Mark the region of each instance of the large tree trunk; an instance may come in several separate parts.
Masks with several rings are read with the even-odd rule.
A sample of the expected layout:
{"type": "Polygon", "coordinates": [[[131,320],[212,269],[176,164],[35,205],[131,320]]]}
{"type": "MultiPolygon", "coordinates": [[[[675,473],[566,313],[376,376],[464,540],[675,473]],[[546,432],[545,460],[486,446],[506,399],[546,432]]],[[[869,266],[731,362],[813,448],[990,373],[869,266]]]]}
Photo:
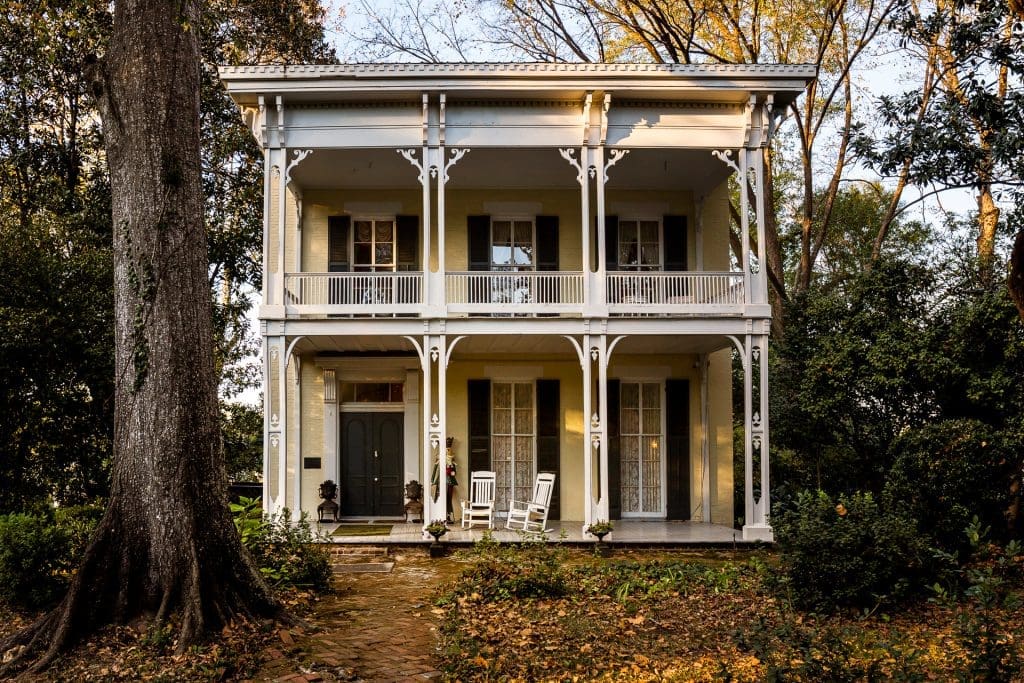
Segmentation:
{"type": "Polygon", "coordinates": [[[95,91],[102,115],[112,190],[115,260],[116,357],[115,447],[110,502],[67,595],[58,607],[4,645],[28,644],[21,658],[42,653],[34,668],[44,668],[60,650],[107,623],[124,623],[142,616],[163,624],[173,613],[180,616],[177,645],[179,652],[239,616],[274,616],[280,610],[240,543],[227,507],[225,469],[221,452],[213,362],[211,295],[206,276],[207,260],[200,179],[198,10],[195,0],[118,0],[108,56],[95,70],[95,91]]]}

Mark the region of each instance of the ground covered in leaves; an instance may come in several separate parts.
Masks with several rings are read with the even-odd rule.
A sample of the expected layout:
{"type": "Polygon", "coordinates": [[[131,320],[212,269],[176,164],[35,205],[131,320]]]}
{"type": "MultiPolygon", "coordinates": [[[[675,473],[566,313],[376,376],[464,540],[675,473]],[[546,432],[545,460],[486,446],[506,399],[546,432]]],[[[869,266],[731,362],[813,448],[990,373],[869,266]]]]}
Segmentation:
{"type": "Polygon", "coordinates": [[[516,549],[494,546],[475,549],[473,561],[460,578],[448,586],[439,601],[446,611],[441,636],[442,669],[449,678],[463,680],[763,681],[768,680],[1024,680],[1020,667],[1024,657],[1024,628],[1013,600],[985,607],[970,599],[921,601],[897,608],[822,616],[795,611],[774,586],[770,555],[622,553],[606,559],[536,544],[516,549]]]}
{"type": "MultiPolygon", "coordinates": [[[[75,683],[86,681],[159,681],[163,682],[244,680],[252,676],[266,659],[268,650],[281,645],[280,625],[268,620],[262,623],[242,622],[228,628],[208,645],[194,648],[183,654],[175,654],[174,623],[163,630],[154,630],[146,625],[110,627],[59,658],[44,672],[37,676],[25,675],[25,679],[75,683]]],[[[309,615],[320,599],[315,592],[295,589],[282,589],[278,595],[293,614],[309,615]]],[[[0,640],[28,625],[39,613],[0,606],[0,640]]]]}

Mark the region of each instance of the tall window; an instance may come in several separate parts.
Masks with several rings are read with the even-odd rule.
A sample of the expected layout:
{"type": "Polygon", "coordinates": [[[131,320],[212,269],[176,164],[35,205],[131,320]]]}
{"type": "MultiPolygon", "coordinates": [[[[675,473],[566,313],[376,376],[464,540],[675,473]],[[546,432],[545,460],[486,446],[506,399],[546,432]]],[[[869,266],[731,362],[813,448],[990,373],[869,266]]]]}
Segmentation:
{"type": "Polygon", "coordinates": [[[662,388],[660,383],[624,383],[620,384],[620,454],[621,501],[623,513],[631,513],[636,515],[657,514],[663,512],[662,503],[662,388]]]}
{"type": "Polygon", "coordinates": [[[514,220],[493,220],[492,228],[491,270],[498,271],[533,271],[535,266],[534,253],[534,224],[532,220],[526,219],[516,219],[514,220]]]}
{"type": "Polygon", "coordinates": [[[495,508],[507,512],[510,500],[530,500],[535,472],[535,454],[536,444],[534,383],[530,382],[493,382],[492,387],[492,465],[496,474],[495,508]]]}
{"type": "Polygon", "coordinates": [[[620,220],[618,228],[618,267],[623,270],[655,271],[661,269],[661,228],[659,220],[620,220]]]}
{"type": "Polygon", "coordinates": [[[353,238],[353,270],[357,272],[395,271],[395,220],[390,219],[358,219],[354,221],[353,238]]]}

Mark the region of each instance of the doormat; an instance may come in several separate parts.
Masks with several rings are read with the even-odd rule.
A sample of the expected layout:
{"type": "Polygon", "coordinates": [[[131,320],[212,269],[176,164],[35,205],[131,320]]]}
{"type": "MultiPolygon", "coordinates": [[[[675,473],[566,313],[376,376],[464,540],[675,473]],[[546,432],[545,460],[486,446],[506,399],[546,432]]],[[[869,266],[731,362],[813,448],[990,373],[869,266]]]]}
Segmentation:
{"type": "Polygon", "coordinates": [[[375,536],[382,535],[390,535],[393,525],[391,524],[342,524],[330,534],[333,537],[375,536]]]}

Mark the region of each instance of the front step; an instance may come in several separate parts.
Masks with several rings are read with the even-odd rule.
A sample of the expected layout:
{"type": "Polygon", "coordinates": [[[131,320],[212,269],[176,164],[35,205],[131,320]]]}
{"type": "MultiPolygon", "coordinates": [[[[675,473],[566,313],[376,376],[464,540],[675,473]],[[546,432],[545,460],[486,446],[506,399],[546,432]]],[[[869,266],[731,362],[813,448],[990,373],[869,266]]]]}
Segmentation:
{"type": "Polygon", "coordinates": [[[357,573],[388,573],[394,568],[394,560],[390,555],[390,550],[388,546],[358,544],[345,545],[341,544],[332,544],[327,548],[330,558],[333,576],[357,573]]]}

